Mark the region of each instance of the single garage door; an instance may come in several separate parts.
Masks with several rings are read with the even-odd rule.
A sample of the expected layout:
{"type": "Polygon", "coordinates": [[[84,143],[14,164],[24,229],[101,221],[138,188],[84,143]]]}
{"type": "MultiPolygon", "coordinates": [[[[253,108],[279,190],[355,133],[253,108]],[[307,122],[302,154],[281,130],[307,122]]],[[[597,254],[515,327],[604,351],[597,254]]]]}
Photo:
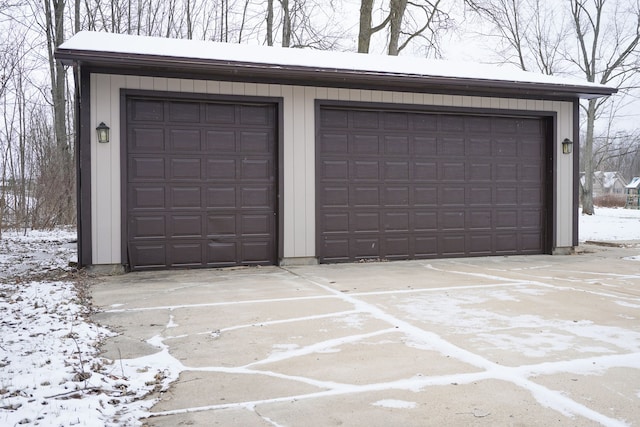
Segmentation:
{"type": "Polygon", "coordinates": [[[317,249],[320,262],[355,261],[365,259],[402,259],[548,253],[548,203],[546,198],[547,166],[545,158],[549,122],[546,118],[480,116],[476,115],[354,109],[321,105],[317,146],[317,249]]]}
{"type": "Polygon", "coordinates": [[[129,265],[133,269],[192,267],[216,267],[242,265],[267,265],[276,263],[276,110],[273,104],[262,104],[128,97],[127,101],[126,182],[126,234],[129,265]]]}

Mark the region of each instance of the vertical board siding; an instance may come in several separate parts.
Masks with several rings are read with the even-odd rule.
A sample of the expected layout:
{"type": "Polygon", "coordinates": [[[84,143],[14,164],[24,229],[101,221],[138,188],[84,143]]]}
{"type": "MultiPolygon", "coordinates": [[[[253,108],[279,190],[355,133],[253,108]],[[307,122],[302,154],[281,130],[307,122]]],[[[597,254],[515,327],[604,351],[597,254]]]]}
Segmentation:
{"type": "Polygon", "coordinates": [[[284,201],[283,222],[283,257],[315,257],[315,99],[350,101],[399,103],[421,105],[548,111],[557,112],[557,130],[554,141],[556,177],[555,199],[557,231],[553,247],[568,247],[572,245],[572,218],[574,206],[572,201],[573,173],[571,156],[562,155],[561,142],[566,137],[571,138],[573,126],[572,102],[538,101],[470,96],[455,96],[368,90],[360,90],[214,81],[204,81],[154,77],[123,76],[91,74],[91,125],[94,129],[101,120],[111,127],[111,143],[98,146],[96,136],[92,133],[91,161],[92,175],[92,244],[94,264],[118,264],[126,261],[121,259],[120,170],[120,90],[124,88],[176,92],[283,97],[283,165],[278,165],[284,175],[284,188],[280,190],[284,201]]]}

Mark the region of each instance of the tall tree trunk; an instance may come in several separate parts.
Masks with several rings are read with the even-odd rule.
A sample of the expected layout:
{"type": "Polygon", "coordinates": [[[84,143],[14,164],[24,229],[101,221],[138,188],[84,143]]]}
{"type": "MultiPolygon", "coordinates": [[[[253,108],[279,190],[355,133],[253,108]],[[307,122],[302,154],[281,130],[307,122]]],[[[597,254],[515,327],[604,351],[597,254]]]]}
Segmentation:
{"type": "Polygon", "coordinates": [[[582,200],[583,214],[592,215],[594,214],[593,196],[593,183],[594,167],[593,150],[594,128],[596,113],[596,104],[597,100],[591,98],[588,103],[587,112],[587,129],[583,152],[585,175],[585,181],[583,189],[582,200]]]}
{"type": "Polygon", "coordinates": [[[283,12],[283,17],[282,40],[282,47],[289,47],[291,42],[291,25],[289,5],[289,0],[280,0],[281,5],[283,12]]]}
{"type": "Polygon", "coordinates": [[[372,18],[373,0],[361,0],[359,24],[358,49],[358,53],[369,53],[372,31],[371,22],[372,18]]]}
{"type": "Polygon", "coordinates": [[[390,0],[389,38],[388,53],[390,55],[397,56],[399,52],[399,40],[404,14],[407,4],[407,0],[390,0]]]}
{"type": "Polygon", "coordinates": [[[266,22],[267,30],[266,28],[267,34],[267,46],[273,46],[273,21],[274,17],[273,4],[273,0],[268,0],[267,5],[267,13],[266,22]]]}

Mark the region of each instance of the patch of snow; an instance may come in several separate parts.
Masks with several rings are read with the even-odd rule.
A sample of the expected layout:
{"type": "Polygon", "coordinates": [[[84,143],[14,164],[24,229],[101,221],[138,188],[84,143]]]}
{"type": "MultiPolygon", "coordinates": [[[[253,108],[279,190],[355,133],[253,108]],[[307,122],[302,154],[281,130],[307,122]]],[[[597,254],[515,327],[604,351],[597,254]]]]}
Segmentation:
{"type": "Polygon", "coordinates": [[[579,240],[583,242],[591,240],[596,241],[640,240],[640,210],[617,208],[613,208],[595,207],[595,215],[584,215],[579,211],[579,240]]]}
{"type": "Polygon", "coordinates": [[[112,361],[98,356],[100,342],[114,333],[89,321],[90,308],[84,299],[83,277],[69,266],[69,260],[75,259],[75,233],[67,230],[39,231],[30,230],[26,232],[3,232],[0,243],[0,425],[32,424],[36,425],[67,426],[75,425],[100,426],[141,425],[140,418],[146,416],[154,400],[141,400],[151,392],[166,388],[173,378],[163,370],[154,370],[150,366],[164,366],[156,361],[141,359],[112,361]]]}
{"type": "Polygon", "coordinates": [[[402,400],[390,399],[385,399],[374,402],[370,405],[388,408],[399,409],[413,409],[418,405],[414,402],[411,402],[402,400]]]}

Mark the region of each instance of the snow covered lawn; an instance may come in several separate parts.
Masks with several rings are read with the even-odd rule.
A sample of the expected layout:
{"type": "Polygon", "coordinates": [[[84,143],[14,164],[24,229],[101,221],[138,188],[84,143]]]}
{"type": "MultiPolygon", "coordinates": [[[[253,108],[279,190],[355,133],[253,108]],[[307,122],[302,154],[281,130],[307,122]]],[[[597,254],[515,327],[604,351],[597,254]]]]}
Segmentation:
{"type": "Polygon", "coordinates": [[[69,426],[140,425],[139,419],[153,402],[139,399],[152,391],[165,387],[163,373],[154,371],[135,361],[113,361],[98,357],[99,342],[113,333],[88,321],[91,308],[86,291],[90,278],[68,265],[76,260],[75,233],[63,229],[50,232],[32,231],[26,233],[4,232],[0,244],[0,426],[24,425],[69,426]]]}
{"type": "Polygon", "coordinates": [[[631,240],[640,240],[640,210],[596,207],[594,216],[579,214],[579,242],[592,241],[608,241],[631,240]]]}

